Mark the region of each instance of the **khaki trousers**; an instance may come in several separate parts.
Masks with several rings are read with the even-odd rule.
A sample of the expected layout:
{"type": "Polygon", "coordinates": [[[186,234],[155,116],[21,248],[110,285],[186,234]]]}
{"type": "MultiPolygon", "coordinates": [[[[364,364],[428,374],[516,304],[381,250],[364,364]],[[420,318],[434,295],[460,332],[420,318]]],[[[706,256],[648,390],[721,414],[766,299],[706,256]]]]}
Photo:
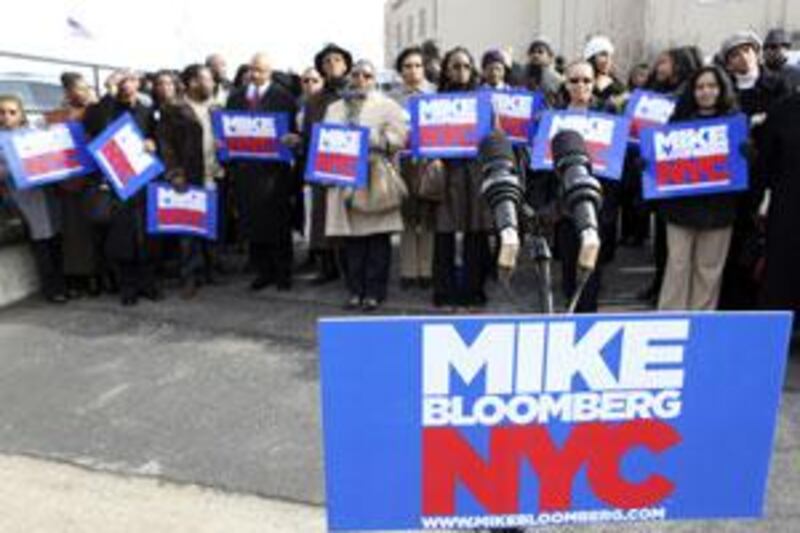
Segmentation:
{"type": "Polygon", "coordinates": [[[667,224],[667,240],[668,254],[665,275],[660,294],[658,306],[659,310],[716,310],[718,302],[723,271],[731,241],[732,227],[709,230],[700,230],[667,224]]]}
{"type": "Polygon", "coordinates": [[[431,279],[432,273],[434,238],[433,232],[408,229],[401,234],[400,247],[400,272],[401,278],[416,279],[424,278],[431,279]]]}

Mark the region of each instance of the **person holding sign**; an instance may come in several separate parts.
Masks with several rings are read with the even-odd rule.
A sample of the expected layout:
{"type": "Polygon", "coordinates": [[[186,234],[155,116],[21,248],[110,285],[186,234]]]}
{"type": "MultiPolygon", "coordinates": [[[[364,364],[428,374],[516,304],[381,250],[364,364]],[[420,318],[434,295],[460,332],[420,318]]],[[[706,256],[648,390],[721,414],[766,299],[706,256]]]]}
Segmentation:
{"type": "MultiPolygon", "coordinates": [[[[433,273],[434,281],[433,304],[438,307],[481,306],[486,304],[485,284],[489,271],[491,259],[489,250],[488,233],[493,226],[488,207],[481,194],[482,172],[476,159],[452,158],[433,161],[432,170],[441,176],[441,199],[436,206],[436,230],[433,273]]],[[[458,47],[449,51],[444,57],[439,92],[466,92],[475,91],[479,88],[480,78],[471,55],[466,49],[458,47]]]]}
{"type": "MultiPolygon", "coordinates": [[[[728,193],[663,200],[659,205],[659,210],[667,223],[667,263],[658,304],[658,310],[715,310],[718,304],[723,270],[730,246],[733,225],[736,215],[737,195],[728,193]]],[[[671,122],[678,122],[729,115],[738,111],[731,83],[727,75],[718,66],[705,66],[693,74],[679,100],[671,122]]]]}
{"type": "MultiPolygon", "coordinates": [[[[430,286],[432,279],[434,229],[434,204],[423,196],[421,186],[422,176],[431,162],[408,154],[400,157],[400,171],[409,193],[403,204],[402,210],[404,227],[400,242],[400,289],[408,289],[415,285],[427,290],[430,286]]],[[[396,70],[401,76],[403,83],[392,96],[401,105],[405,106],[414,95],[434,93],[436,88],[425,78],[423,50],[418,47],[411,47],[402,51],[397,59],[396,70]]]]}
{"type": "MultiPolygon", "coordinates": [[[[13,205],[20,211],[29,231],[34,255],[39,272],[43,294],[47,300],[53,303],[67,303],[66,285],[63,274],[63,259],[61,240],[61,228],[59,212],[51,188],[41,187],[22,190],[14,188],[12,180],[4,155],[0,151],[0,189],[6,189],[13,205]]],[[[27,119],[21,99],[15,95],[0,95],[0,133],[27,127],[27,119]]]]}
{"type": "MultiPolygon", "coordinates": [[[[599,227],[602,245],[599,264],[588,280],[576,308],[576,312],[597,312],[598,300],[602,277],[602,264],[610,262],[613,258],[616,243],[619,183],[615,181],[601,180],[603,188],[603,201],[599,216],[599,227]]],[[[592,65],[586,61],[578,61],[569,65],[565,71],[566,78],[565,89],[566,104],[563,109],[573,111],[609,111],[607,107],[595,97],[594,81],[595,75],[592,65]]],[[[556,226],[557,249],[561,250],[562,262],[562,289],[567,300],[571,299],[578,286],[578,270],[577,263],[580,246],[579,238],[572,222],[569,218],[563,217],[556,226]]]]}
{"type": "MultiPolygon", "coordinates": [[[[111,200],[113,207],[108,223],[102,229],[104,251],[119,283],[121,303],[127,306],[136,304],[140,295],[152,300],[161,299],[161,293],[156,282],[153,259],[149,251],[144,221],[146,190],[142,187],[131,197],[124,201],[116,197],[111,200]]],[[[155,129],[151,107],[145,104],[140,97],[140,79],[134,72],[125,71],[118,74],[115,94],[88,108],[83,122],[89,138],[99,137],[106,128],[128,113],[145,137],[144,148],[149,153],[156,152],[155,129]]]]}
{"type": "Polygon", "coordinates": [[[343,94],[345,98],[330,105],[325,116],[325,123],[352,125],[369,128],[368,184],[366,188],[330,187],[327,191],[326,218],[326,237],[342,238],[346,260],[346,279],[349,296],[345,304],[346,309],[360,309],[367,312],[375,311],[387,297],[391,252],[390,234],[401,232],[403,228],[401,205],[408,191],[394,166],[393,160],[398,152],[406,146],[408,127],[405,110],[393,100],[376,90],[375,68],[369,61],[361,60],[354,65],[349,88],[343,94]]]}
{"type": "MultiPolygon", "coordinates": [[[[291,289],[291,271],[293,258],[292,237],[292,201],[301,184],[292,170],[291,164],[283,161],[237,160],[230,162],[230,174],[236,182],[236,189],[240,199],[245,235],[249,243],[249,258],[256,271],[256,277],[251,284],[251,290],[260,291],[273,283],[279,291],[285,291],[291,289]]],[[[262,52],[253,56],[250,66],[250,83],[242,89],[235,90],[230,96],[226,108],[230,110],[242,110],[288,114],[290,128],[294,129],[297,104],[293,96],[278,84],[272,82],[272,67],[269,57],[262,52]]]]}

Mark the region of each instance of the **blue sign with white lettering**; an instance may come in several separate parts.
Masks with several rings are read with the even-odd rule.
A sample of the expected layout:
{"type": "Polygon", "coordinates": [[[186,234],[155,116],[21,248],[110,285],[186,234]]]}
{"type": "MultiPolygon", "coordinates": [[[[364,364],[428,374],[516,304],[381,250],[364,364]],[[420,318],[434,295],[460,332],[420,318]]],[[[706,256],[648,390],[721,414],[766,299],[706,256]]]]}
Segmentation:
{"type": "Polygon", "coordinates": [[[409,100],[409,108],[411,119],[411,128],[410,139],[412,156],[424,158],[476,158],[480,141],[491,131],[492,106],[489,92],[483,91],[471,92],[434,94],[414,96],[409,100]]]}
{"type": "Polygon", "coordinates": [[[582,135],[591,159],[593,173],[598,177],[616,180],[621,179],[630,128],[630,119],[605,113],[578,111],[547,111],[542,116],[533,144],[530,167],[534,170],[552,170],[554,165],[552,156],[551,141],[558,133],[564,130],[576,131],[582,135]]]}
{"type": "Polygon", "coordinates": [[[313,126],[308,159],[305,172],[305,180],[310,183],[359,189],[367,187],[369,167],[369,129],[365,127],[320,123],[313,126]]]}
{"type": "Polygon", "coordinates": [[[751,518],[763,516],[764,497],[792,321],[791,313],[687,313],[623,315],[325,319],[319,325],[329,528],[333,530],[487,528],[684,519],[751,518]]]}
{"type": "Polygon", "coordinates": [[[741,113],[720,118],[679,122],[657,128],[644,130],[642,134],[641,151],[646,167],[642,177],[642,190],[644,199],[660,199],[717,194],[747,190],[749,185],[748,163],[741,151],[742,145],[746,143],[749,133],[746,116],[741,113]]]}

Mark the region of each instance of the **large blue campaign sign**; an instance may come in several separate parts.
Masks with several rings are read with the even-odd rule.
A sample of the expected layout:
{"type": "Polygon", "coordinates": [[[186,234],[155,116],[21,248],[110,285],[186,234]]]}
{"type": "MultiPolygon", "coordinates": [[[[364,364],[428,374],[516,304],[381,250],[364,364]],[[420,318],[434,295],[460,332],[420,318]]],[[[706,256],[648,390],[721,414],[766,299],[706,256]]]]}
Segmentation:
{"type": "Polygon", "coordinates": [[[574,130],[582,135],[591,158],[593,172],[599,177],[616,180],[621,178],[630,127],[630,119],[605,113],[577,111],[548,111],[543,114],[534,140],[531,158],[531,168],[535,170],[553,170],[551,139],[562,130],[574,130]]]}
{"type": "Polygon", "coordinates": [[[218,148],[218,155],[221,162],[235,159],[252,160],[266,160],[291,162],[293,158],[291,150],[281,143],[281,138],[289,132],[289,117],[287,113],[265,113],[257,112],[220,110],[212,113],[212,124],[218,148]]]}
{"type": "Polygon", "coordinates": [[[0,138],[0,143],[16,188],[22,190],[57,182],[88,174],[96,168],[92,159],[86,149],[86,141],[83,127],[79,122],[71,121],[65,123],[55,124],[43,129],[21,129],[9,132],[0,138]]]}
{"type": "Polygon", "coordinates": [[[471,158],[476,156],[480,142],[491,130],[492,107],[489,93],[484,91],[465,93],[447,93],[415,96],[408,102],[411,119],[411,130],[410,139],[412,156],[425,158],[471,158]]]}
{"type": "Polygon", "coordinates": [[[500,128],[508,137],[513,144],[527,146],[535,134],[540,115],[546,108],[545,98],[541,91],[508,90],[510,91],[491,91],[492,110],[500,128]]]}
{"type": "Polygon", "coordinates": [[[135,194],[151,180],[161,174],[164,170],[164,165],[155,155],[146,149],[144,136],[129,113],[125,113],[107,127],[103,132],[88,145],[89,152],[120,199],[126,200],[135,194]]]}
{"type": "Polygon", "coordinates": [[[365,127],[322,123],[324,124],[314,124],[305,174],[305,180],[311,183],[354,188],[363,188],[367,186],[368,172],[369,129],[365,127]]]}
{"type": "Polygon", "coordinates": [[[676,99],[672,96],[651,91],[636,89],[626,104],[625,114],[631,121],[630,137],[632,141],[636,142],[640,140],[641,134],[645,129],[660,126],[668,123],[674,111],[676,104],[676,99]]]}
{"type": "Polygon", "coordinates": [[[575,524],[640,520],[751,518],[763,516],[765,491],[791,326],[791,313],[685,313],[626,315],[332,319],[319,322],[329,528],[333,530],[472,528],[575,524]]]}
{"type": "Polygon", "coordinates": [[[648,199],[659,199],[716,194],[746,190],[748,186],[748,162],[741,152],[741,146],[747,141],[748,135],[747,119],[742,113],[730,116],[710,119],[675,123],[658,128],[645,130],[642,135],[641,152],[646,164],[642,179],[643,198],[648,199]]]}

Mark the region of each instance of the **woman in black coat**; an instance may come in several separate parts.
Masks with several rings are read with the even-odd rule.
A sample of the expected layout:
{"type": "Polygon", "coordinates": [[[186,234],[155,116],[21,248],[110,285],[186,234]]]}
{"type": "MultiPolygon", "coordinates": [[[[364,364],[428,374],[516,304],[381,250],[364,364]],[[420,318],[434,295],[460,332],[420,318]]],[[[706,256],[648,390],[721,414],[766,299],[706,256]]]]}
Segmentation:
{"type": "MultiPolygon", "coordinates": [[[[730,245],[733,225],[736,215],[737,194],[717,194],[666,200],[659,204],[659,210],[667,224],[667,238],[668,250],[666,268],[658,303],[659,310],[715,310],[718,302],[723,270],[730,245]]],[[[678,122],[713,118],[732,114],[738,111],[731,83],[724,71],[715,65],[698,69],[691,77],[680,98],[671,122],[678,122]]]]}
{"type": "Polygon", "coordinates": [[[766,267],[763,287],[762,306],[771,309],[786,309],[794,311],[796,316],[794,323],[795,331],[800,325],[800,276],[796,275],[800,260],[800,215],[800,183],[797,173],[800,168],[800,91],[785,100],[774,109],[764,126],[764,143],[763,160],[770,180],[767,184],[771,192],[766,235],[766,267]]]}
{"type": "MultiPolygon", "coordinates": [[[[468,159],[448,159],[431,163],[444,174],[444,198],[435,207],[435,230],[433,272],[433,302],[436,307],[483,306],[486,302],[485,285],[490,268],[489,232],[493,226],[488,207],[481,194],[482,172],[476,158],[468,159]]],[[[469,92],[479,89],[480,79],[473,58],[467,50],[461,47],[450,50],[443,58],[439,92],[469,92]]]]}

